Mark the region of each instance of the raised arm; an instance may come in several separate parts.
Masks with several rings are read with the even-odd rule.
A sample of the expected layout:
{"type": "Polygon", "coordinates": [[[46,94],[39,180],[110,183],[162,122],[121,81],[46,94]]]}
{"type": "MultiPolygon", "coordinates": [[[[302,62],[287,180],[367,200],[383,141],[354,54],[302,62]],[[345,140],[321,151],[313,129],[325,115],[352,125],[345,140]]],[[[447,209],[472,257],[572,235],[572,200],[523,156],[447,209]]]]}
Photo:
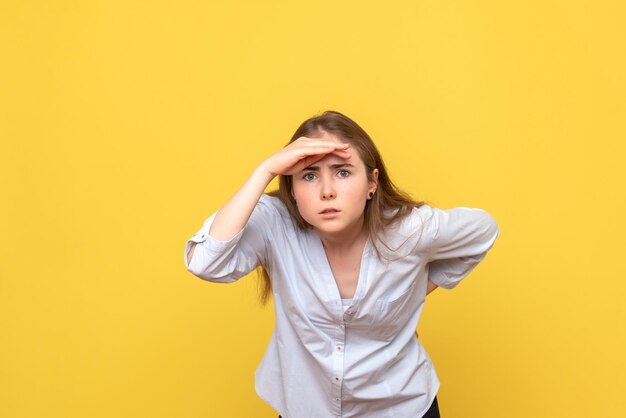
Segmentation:
{"type": "MultiPolygon", "coordinates": [[[[246,224],[257,202],[267,186],[275,176],[268,171],[265,162],[258,166],[252,174],[241,187],[218,212],[212,225],[209,231],[209,235],[216,239],[223,241],[228,241],[234,237],[246,224]]],[[[190,264],[197,244],[194,243],[188,255],[188,264],[190,264]]]]}
{"type": "MultiPolygon", "coordinates": [[[[351,154],[347,150],[350,145],[327,139],[321,139],[301,137],[286,146],[261,163],[241,187],[217,213],[209,230],[208,234],[215,239],[221,241],[228,241],[235,237],[246,225],[254,209],[265,189],[273,178],[278,174],[290,175],[320,160],[330,153],[334,153],[343,158],[349,158],[351,154]]],[[[193,243],[187,257],[187,266],[191,264],[197,243],[193,243]]]]}

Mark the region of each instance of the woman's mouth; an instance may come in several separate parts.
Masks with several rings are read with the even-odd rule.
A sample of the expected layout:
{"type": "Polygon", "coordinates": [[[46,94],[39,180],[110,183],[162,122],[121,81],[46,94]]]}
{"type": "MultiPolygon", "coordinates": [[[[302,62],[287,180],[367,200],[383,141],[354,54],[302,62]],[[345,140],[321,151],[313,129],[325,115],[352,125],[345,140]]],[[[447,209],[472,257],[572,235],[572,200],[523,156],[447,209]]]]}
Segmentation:
{"type": "Polygon", "coordinates": [[[336,209],[332,208],[328,208],[319,213],[322,218],[326,219],[330,219],[336,217],[340,211],[336,209]]]}

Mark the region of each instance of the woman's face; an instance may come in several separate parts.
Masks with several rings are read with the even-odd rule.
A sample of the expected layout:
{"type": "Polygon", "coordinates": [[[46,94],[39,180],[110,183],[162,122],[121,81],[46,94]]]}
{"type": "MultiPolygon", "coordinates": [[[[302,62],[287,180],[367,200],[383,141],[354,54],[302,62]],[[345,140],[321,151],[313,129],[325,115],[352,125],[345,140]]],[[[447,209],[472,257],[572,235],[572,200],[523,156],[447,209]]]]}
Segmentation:
{"type": "MultiPolygon", "coordinates": [[[[301,216],[322,235],[339,237],[343,235],[354,236],[363,229],[364,211],[368,193],[376,191],[376,182],[368,182],[366,168],[357,150],[351,147],[351,157],[346,159],[333,154],[328,154],[321,160],[293,175],[293,188],[292,193],[301,216]]],[[[340,142],[346,142],[333,135],[326,132],[325,136],[340,142]]],[[[378,175],[378,170],[374,169],[373,174],[375,180],[378,175]]]]}

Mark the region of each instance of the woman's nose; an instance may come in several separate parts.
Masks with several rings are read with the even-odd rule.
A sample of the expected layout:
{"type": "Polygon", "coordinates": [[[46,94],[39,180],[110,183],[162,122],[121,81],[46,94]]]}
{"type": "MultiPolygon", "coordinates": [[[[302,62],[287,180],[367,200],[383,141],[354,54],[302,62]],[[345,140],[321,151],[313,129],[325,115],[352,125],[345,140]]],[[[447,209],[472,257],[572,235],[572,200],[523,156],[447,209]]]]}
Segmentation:
{"type": "Polygon", "coordinates": [[[322,182],[321,195],[322,200],[334,199],[336,196],[336,192],[333,186],[332,181],[327,180],[322,182]]]}
{"type": "Polygon", "coordinates": [[[322,191],[322,192],[321,196],[323,200],[333,199],[336,197],[334,191],[322,191]]]}

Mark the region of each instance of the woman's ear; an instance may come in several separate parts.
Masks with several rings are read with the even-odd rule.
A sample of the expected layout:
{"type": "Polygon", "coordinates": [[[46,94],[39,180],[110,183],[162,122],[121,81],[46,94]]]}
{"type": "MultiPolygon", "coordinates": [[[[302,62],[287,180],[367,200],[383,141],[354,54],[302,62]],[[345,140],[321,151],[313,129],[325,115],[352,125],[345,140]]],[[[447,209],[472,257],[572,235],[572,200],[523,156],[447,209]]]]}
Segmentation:
{"type": "Polygon", "coordinates": [[[370,183],[373,183],[373,188],[371,189],[374,193],[376,191],[378,184],[378,180],[379,170],[376,168],[374,168],[372,172],[373,181],[370,183]]]}

